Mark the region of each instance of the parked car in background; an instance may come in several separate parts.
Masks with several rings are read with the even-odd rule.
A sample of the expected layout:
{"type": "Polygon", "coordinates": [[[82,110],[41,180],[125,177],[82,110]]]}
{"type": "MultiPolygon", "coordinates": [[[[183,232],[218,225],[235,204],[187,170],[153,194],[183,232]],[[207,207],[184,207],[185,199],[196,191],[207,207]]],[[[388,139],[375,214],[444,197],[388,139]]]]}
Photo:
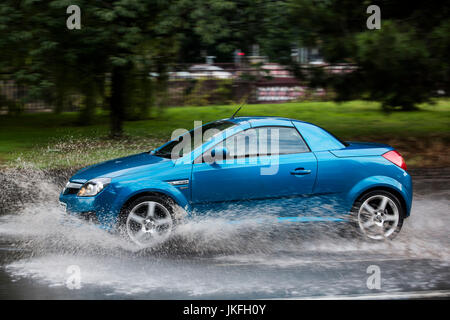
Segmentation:
{"type": "Polygon", "coordinates": [[[197,64],[199,65],[194,65],[190,67],[188,69],[193,78],[205,78],[226,79],[230,79],[233,77],[232,73],[226,71],[222,68],[217,66],[205,64],[197,64]]]}

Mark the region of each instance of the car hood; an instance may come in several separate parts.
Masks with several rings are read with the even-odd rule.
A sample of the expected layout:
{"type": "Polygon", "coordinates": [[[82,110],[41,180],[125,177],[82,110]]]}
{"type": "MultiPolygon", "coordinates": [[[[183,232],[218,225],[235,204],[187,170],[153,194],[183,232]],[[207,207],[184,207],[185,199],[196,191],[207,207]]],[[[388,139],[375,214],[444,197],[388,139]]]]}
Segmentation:
{"type": "Polygon", "coordinates": [[[91,179],[99,177],[107,177],[112,178],[129,174],[131,174],[137,171],[157,170],[167,166],[168,165],[173,165],[170,159],[163,158],[152,155],[148,153],[142,153],[134,155],[115,159],[92,165],[78,171],[70,180],[80,182],[85,182],[91,179]]]}

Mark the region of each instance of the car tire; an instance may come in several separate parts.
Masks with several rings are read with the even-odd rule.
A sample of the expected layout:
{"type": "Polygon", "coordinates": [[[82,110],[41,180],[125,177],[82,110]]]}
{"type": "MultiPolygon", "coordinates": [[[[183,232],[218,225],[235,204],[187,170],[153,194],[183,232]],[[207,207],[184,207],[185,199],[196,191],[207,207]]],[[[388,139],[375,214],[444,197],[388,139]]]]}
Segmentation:
{"type": "Polygon", "coordinates": [[[352,223],[357,235],[367,240],[374,241],[392,240],[397,236],[401,229],[404,221],[405,212],[403,207],[396,195],[384,190],[374,190],[362,195],[355,203],[352,209],[352,223]]]}
{"type": "Polygon", "coordinates": [[[175,226],[174,211],[174,206],[172,201],[168,198],[150,195],[140,197],[130,202],[122,210],[118,222],[118,228],[121,235],[138,246],[143,248],[155,245],[164,242],[171,234],[175,226]]]}

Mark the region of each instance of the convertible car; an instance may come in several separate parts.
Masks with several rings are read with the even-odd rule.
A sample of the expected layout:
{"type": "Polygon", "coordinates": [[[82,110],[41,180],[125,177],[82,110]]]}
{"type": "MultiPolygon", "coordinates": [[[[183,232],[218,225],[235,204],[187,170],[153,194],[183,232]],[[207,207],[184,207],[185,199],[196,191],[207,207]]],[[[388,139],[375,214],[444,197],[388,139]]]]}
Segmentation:
{"type": "Polygon", "coordinates": [[[400,230],[404,220],[410,214],[412,199],[412,182],[404,161],[400,154],[390,146],[376,143],[345,142],[316,125],[298,120],[274,117],[231,117],[206,124],[180,134],[173,140],[154,150],[93,165],[78,171],[69,181],[59,197],[67,213],[91,221],[108,230],[117,230],[140,246],[146,246],[157,240],[164,240],[169,236],[177,224],[197,215],[219,215],[239,220],[244,217],[270,217],[278,222],[342,222],[364,238],[376,240],[392,239],[400,230]]]}

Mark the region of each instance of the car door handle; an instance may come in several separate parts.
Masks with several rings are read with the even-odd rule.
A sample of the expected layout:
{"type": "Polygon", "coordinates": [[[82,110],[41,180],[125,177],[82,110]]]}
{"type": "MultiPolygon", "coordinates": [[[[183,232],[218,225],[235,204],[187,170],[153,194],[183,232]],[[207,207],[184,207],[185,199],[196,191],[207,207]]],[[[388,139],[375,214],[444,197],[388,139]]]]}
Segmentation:
{"type": "Polygon", "coordinates": [[[290,172],[293,175],[306,175],[311,173],[311,170],[309,170],[302,168],[296,168],[296,169],[290,172]]]}

